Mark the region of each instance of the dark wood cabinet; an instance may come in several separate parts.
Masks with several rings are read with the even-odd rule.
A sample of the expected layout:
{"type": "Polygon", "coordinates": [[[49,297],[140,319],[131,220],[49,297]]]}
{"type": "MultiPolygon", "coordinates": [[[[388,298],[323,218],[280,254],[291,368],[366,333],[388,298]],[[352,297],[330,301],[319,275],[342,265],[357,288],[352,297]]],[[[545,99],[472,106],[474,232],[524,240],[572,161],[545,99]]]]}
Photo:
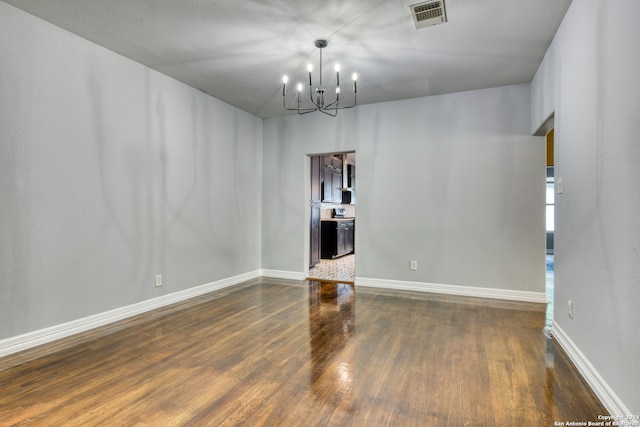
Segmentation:
{"type": "Polygon", "coordinates": [[[323,259],[332,259],[354,252],[354,220],[343,220],[341,221],[322,221],[321,246],[321,254],[323,259]]]}
{"type": "Polygon", "coordinates": [[[342,203],[342,189],[343,185],[342,180],[342,160],[334,155],[328,155],[323,157],[322,174],[323,178],[322,193],[322,201],[332,203],[342,203]]]}
{"type": "Polygon", "coordinates": [[[310,262],[309,267],[312,268],[320,262],[321,258],[321,218],[320,207],[311,206],[311,222],[310,255],[310,262]]]}
{"type": "Polygon", "coordinates": [[[354,253],[354,239],[355,235],[354,234],[355,229],[354,224],[356,222],[352,221],[348,223],[347,222],[347,226],[343,228],[342,232],[344,233],[345,248],[344,249],[346,253],[354,253]]]}
{"type": "Polygon", "coordinates": [[[347,177],[347,187],[350,189],[347,191],[342,191],[342,204],[356,204],[355,197],[355,165],[348,164],[346,168],[347,177]]]}
{"type": "Polygon", "coordinates": [[[311,156],[311,189],[310,212],[310,257],[309,266],[312,268],[321,261],[321,214],[322,186],[322,156],[311,156]]]}
{"type": "Polygon", "coordinates": [[[332,193],[332,199],[334,203],[342,203],[342,172],[334,172],[332,175],[331,189],[332,193]]]}

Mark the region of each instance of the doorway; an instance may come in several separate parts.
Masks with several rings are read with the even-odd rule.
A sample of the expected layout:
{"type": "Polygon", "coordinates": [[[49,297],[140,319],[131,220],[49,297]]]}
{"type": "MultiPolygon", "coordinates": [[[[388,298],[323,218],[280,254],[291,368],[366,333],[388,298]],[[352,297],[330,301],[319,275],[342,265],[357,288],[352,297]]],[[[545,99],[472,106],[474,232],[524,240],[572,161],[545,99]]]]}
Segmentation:
{"type": "Polygon", "coordinates": [[[356,213],[356,162],[355,152],[340,152],[309,155],[310,171],[309,258],[308,278],[355,283],[355,235],[356,213]]]}
{"type": "Polygon", "coordinates": [[[555,277],[554,273],[555,269],[554,246],[555,220],[555,186],[554,155],[554,129],[552,128],[546,135],[546,202],[546,213],[545,217],[546,227],[545,282],[547,305],[545,327],[545,334],[550,336],[553,321],[554,303],[554,281],[555,277]]]}

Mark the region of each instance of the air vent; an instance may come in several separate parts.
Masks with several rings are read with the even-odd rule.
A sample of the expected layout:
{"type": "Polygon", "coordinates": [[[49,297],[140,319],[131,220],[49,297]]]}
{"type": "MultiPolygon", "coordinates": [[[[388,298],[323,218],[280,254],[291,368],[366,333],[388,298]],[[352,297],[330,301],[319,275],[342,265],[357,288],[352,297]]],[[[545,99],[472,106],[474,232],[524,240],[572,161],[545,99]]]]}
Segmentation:
{"type": "Polygon", "coordinates": [[[447,22],[444,0],[435,0],[412,5],[410,8],[416,29],[418,29],[447,22]]]}

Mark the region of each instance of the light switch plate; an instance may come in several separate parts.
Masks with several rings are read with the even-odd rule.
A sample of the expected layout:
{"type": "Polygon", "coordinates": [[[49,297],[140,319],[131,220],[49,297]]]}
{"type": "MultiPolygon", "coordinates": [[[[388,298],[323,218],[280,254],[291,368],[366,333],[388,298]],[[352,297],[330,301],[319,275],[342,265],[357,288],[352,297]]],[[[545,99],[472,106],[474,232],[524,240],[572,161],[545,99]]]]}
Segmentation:
{"type": "Polygon", "coordinates": [[[555,181],[556,185],[556,193],[558,194],[562,194],[563,192],[563,180],[561,177],[557,177],[555,181]]]}

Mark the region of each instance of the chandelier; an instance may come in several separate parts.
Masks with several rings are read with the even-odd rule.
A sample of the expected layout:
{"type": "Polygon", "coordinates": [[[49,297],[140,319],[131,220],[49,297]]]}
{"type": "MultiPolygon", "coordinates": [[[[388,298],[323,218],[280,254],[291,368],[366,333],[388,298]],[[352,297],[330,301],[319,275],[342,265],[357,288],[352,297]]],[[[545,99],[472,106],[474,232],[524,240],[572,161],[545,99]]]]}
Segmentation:
{"type": "Polygon", "coordinates": [[[335,99],[329,103],[325,97],[326,89],[323,85],[322,74],[322,51],[328,44],[327,40],[320,39],[315,41],[315,46],[320,49],[319,78],[319,84],[315,88],[315,97],[312,79],[312,72],[313,68],[310,63],[307,68],[309,75],[309,100],[303,100],[302,92],[303,88],[302,82],[297,84],[297,105],[294,109],[287,106],[287,88],[288,78],[285,74],[283,78],[283,88],[282,92],[283,98],[283,105],[286,110],[296,111],[301,115],[316,111],[335,117],[340,109],[352,108],[356,105],[357,85],[357,74],[353,73],[352,77],[353,81],[353,104],[344,106],[340,106],[340,94],[341,90],[340,83],[340,68],[338,64],[335,65],[336,80],[335,91],[335,99]]]}

